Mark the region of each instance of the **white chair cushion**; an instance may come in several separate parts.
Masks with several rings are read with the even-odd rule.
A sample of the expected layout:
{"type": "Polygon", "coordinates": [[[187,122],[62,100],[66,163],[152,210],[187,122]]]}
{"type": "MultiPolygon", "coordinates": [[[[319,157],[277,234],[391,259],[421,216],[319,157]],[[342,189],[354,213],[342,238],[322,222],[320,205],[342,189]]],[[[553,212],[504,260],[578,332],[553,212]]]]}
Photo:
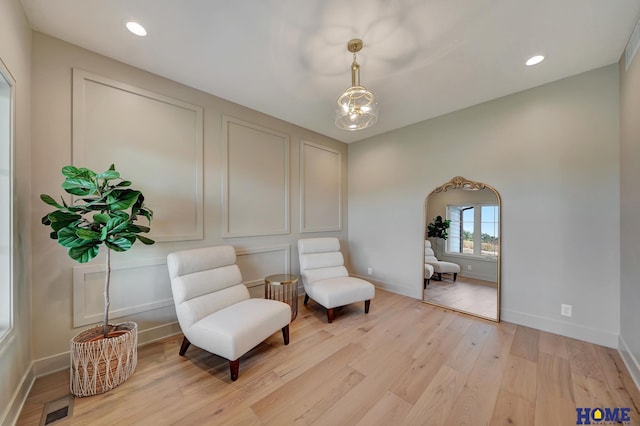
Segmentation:
{"type": "Polygon", "coordinates": [[[366,300],[370,300],[374,298],[375,294],[375,287],[367,281],[354,277],[347,276],[314,281],[305,285],[305,291],[309,297],[328,309],[366,300]]]}
{"type": "Polygon", "coordinates": [[[336,238],[326,237],[324,238],[316,238],[302,239],[298,240],[298,245],[299,253],[304,254],[316,253],[335,252],[340,252],[340,247],[339,240],[336,238]]]}
{"type": "Polygon", "coordinates": [[[430,279],[432,276],[434,272],[434,267],[430,264],[425,263],[425,279],[430,279]]]}
{"type": "MultiPolygon", "coordinates": [[[[250,298],[249,290],[242,284],[241,284],[203,295],[180,303],[174,298],[176,312],[181,329],[185,330],[190,328],[197,322],[214,312],[218,311],[236,303],[241,302],[250,298]]],[[[180,286],[176,284],[172,280],[172,290],[175,289],[174,294],[183,290],[180,286]]]]}
{"type": "Polygon", "coordinates": [[[236,258],[235,249],[231,246],[215,246],[213,247],[201,248],[181,251],[169,254],[167,258],[167,263],[170,275],[170,278],[221,267],[235,264],[236,258]]]}
{"type": "Polygon", "coordinates": [[[440,261],[434,262],[425,262],[433,266],[435,273],[460,273],[460,265],[450,262],[440,261]]]}
{"type": "Polygon", "coordinates": [[[282,328],[289,324],[291,319],[291,309],[289,305],[278,301],[263,299],[249,299],[230,306],[206,316],[196,323],[189,329],[183,330],[185,335],[191,343],[203,349],[232,361],[237,359],[270,336],[277,330],[282,328]]]}

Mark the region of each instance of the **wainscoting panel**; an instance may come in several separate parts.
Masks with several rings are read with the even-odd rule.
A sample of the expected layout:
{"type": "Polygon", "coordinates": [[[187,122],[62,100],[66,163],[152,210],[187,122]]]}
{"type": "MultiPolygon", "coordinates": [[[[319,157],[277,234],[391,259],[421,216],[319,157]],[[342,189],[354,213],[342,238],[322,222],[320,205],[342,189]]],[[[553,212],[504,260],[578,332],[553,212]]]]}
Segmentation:
{"type": "Polygon", "coordinates": [[[300,232],[315,232],[338,231],[342,230],[342,197],[341,193],[342,183],[342,167],[341,152],[326,147],[303,141],[301,145],[300,198],[301,202],[300,211],[300,232]]]}
{"type": "Polygon", "coordinates": [[[223,129],[223,238],[286,234],[289,232],[289,136],[245,122],[224,116],[223,129]]]}
{"type": "Polygon", "coordinates": [[[264,297],[264,278],[269,275],[275,274],[290,273],[290,246],[285,244],[267,247],[244,249],[236,249],[237,259],[237,263],[241,271],[244,283],[250,290],[252,297],[264,297]]]}
{"type": "Polygon", "coordinates": [[[73,164],[77,167],[87,167],[99,172],[106,170],[113,162],[124,178],[133,182],[132,187],[141,190],[145,196],[145,202],[154,212],[150,237],[157,241],[203,240],[203,109],[199,107],[80,70],[73,69],[73,164]]]}
{"type": "MultiPolygon", "coordinates": [[[[110,321],[126,316],[173,305],[173,301],[169,277],[166,264],[166,258],[157,258],[148,260],[112,265],[110,288],[110,321]]],[[[91,264],[73,267],[73,308],[74,312],[73,321],[74,327],[78,327],[101,322],[103,318],[104,306],[104,263],[91,264]]]]}

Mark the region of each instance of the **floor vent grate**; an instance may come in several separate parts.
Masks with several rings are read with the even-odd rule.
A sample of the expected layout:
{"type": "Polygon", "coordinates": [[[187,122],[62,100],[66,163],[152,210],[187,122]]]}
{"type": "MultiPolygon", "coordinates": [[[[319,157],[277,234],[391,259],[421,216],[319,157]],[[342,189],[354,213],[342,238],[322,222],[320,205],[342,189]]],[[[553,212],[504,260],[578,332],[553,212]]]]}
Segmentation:
{"type": "Polygon", "coordinates": [[[46,403],[44,407],[42,417],[40,422],[40,426],[43,426],[55,423],[59,420],[72,416],[73,400],[73,396],[69,395],[62,398],[52,401],[46,403]]]}

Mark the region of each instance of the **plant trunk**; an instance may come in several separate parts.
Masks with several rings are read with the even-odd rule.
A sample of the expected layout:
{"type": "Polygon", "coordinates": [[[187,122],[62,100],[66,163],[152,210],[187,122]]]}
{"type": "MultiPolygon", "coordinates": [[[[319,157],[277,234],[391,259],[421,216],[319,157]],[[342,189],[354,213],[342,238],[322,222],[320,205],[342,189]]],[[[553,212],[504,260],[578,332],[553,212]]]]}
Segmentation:
{"type": "Polygon", "coordinates": [[[104,311],[103,330],[103,334],[104,338],[107,338],[109,329],[108,319],[110,304],[109,292],[110,288],[110,274],[111,270],[110,261],[110,254],[111,250],[107,246],[106,259],[105,280],[104,291],[104,311]]]}

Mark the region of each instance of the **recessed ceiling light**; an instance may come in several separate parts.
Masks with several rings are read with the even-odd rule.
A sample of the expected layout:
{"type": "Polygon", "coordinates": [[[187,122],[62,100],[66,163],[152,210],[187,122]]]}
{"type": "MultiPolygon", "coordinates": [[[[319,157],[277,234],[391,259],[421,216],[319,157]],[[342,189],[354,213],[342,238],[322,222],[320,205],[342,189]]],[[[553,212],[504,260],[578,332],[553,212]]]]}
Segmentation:
{"type": "Polygon", "coordinates": [[[536,55],[528,59],[525,63],[528,66],[530,66],[538,64],[544,60],[545,59],[544,56],[540,55],[536,55]]]}
{"type": "Polygon", "coordinates": [[[138,36],[144,36],[148,35],[146,30],[143,26],[138,23],[134,21],[130,21],[126,23],[126,25],[127,29],[132,33],[138,36]]]}

